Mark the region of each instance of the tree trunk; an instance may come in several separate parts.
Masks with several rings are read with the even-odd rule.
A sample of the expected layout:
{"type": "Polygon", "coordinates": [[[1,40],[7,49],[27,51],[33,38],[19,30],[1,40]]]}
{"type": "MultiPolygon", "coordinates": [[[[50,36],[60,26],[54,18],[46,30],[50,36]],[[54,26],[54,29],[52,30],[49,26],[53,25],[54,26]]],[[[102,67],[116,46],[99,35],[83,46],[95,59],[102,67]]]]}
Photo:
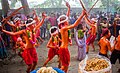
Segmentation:
{"type": "Polygon", "coordinates": [[[27,0],[21,0],[22,7],[23,6],[25,6],[24,11],[24,12],[26,15],[29,14],[30,11],[29,6],[27,0]]]}
{"type": "Polygon", "coordinates": [[[9,5],[8,0],[1,0],[2,8],[4,17],[5,15],[6,17],[8,10],[10,10],[10,9],[9,5]]]}

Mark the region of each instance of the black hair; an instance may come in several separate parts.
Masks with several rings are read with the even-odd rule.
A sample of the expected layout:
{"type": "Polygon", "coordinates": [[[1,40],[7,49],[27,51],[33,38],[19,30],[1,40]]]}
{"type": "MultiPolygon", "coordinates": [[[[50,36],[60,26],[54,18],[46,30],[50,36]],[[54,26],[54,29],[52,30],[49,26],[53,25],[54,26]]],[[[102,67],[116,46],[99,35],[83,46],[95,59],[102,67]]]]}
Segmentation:
{"type": "Polygon", "coordinates": [[[80,24],[77,26],[77,30],[82,29],[83,29],[82,24],[80,24]]]}
{"type": "Polygon", "coordinates": [[[27,22],[27,24],[32,22],[34,20],[27,20],[26,24],[27,22]]]}
{"type": "Polygon", "coordinates": [[[52,28],[50,32],[53,33],[57,30],[57,28],[53,28],[53,30],[52,28]]]}
{"type": "Polygon", "coordinates": [[[103,18],[103,20],[107,20],[107,18],[103,18]]]}
{"type": "Polygon", "coordinates": [[[106,30],[103,35],[104,36],[108,34],[109,32],[109,30],[106,30]]]}

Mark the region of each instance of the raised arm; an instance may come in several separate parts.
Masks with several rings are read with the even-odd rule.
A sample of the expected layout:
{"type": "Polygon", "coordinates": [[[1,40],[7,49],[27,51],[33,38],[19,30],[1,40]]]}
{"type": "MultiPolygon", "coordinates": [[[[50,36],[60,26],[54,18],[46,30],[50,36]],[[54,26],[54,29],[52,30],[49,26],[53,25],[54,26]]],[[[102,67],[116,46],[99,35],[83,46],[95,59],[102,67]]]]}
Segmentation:
{"type": "Polygon", "coordinates": [[[37,15],[35,10],[32,11],[35,13],[32,13],[36,16],[35,17],[34,19],[37,21],[35,22],[40,22],[39,17],[37,15]]]}
{"type": "Polygon", "coordinates": [[[68,7],[68,10],[66,15],[69,17],[70,15],[70,6],[68,2],[66,2],[66,6],[68,7]]]}
{"type": "Polygon", "coordinates": [[[11,23],[7,21],[7,24],[13,27],[17,27],[13,24],[11,24],[11,23]]]}
{"type": "MultiPolygon", "coordinates": [[[[81,43],[80,44],[78,37],[78,33],[76,29],[75,34],[75,40],[78,46],[81,47],[82,47],[86,44],[85,41],[81,41],[83,42],[81,43]]],[[[85,34],[83,38],[85,40],[86,40],[85,34]]]]}
{"type": "Polygon", "coordinates": [[[88,19],[88,18],[85,14],[84,20],[85,18],[86,23],[91,26],[93,26],[90,19],[88,19]]]}
{"type": "Polygon", "coordinates": [[[47,44],[47,48],[54,48],[55,50],[56,46],[51,45],[52,43],[52,39],[51,37],[47,44]]]}
{"type": "Polygon", "coordinates": [[[79,44],[78,37],[78,33],[76,29],[75,31],[75,40],[77,44],[78,46],[79,44]]]}
{"type": "Polygon", "coordinates": [[[23,34],[24,30],[23,30],[16,32],[10,32],[2,29],[2,33],[3,32],[7,34],[12,36],[13,35],[18,35],[23,34]]]}
{"type": "Polygon", "coordinates": [[[69,26],[67,26],[67,29],[70,29],[75,27],[78,26],[78,25],[85,14],[86,12],[84,9],[81,14],[74,24],[73,24],[69,26]]]}
{"type": "Polygon", "coordinates": [[[45,13],[43,11],[42,16],[42,18],[41,23],[40,21],[36,27],[35,26],[35,31],[37,31],[43,24],[46,17],[45,13]]]}

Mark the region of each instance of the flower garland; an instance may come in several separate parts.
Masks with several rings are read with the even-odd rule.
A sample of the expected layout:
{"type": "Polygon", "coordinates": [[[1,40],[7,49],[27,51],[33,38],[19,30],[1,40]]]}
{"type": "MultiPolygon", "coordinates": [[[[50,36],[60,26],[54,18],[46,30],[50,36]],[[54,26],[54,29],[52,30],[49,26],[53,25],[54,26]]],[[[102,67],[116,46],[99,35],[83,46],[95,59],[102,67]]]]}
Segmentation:
{"type": "Polygon", "coordinates": [[[31,34],[29,29],[28,31],[27,29],[27,34],[29,39],[32,44],[35,44],[36,42],[35,35],[35,31],[33,31],[33,29],[31,34]],[[32,38],[31,39],[31,35],[32,33],[32,38]]]}

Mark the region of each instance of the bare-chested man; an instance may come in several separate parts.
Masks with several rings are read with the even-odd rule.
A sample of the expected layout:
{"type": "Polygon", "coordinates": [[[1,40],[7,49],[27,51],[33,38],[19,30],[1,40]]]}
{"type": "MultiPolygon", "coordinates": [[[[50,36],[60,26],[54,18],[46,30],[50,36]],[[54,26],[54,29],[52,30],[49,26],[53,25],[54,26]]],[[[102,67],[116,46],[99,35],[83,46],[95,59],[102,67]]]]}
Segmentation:
{"type": "Polygon", "coordinates": [[[30,71],[34,70],[37,64],[38,59],[37,54],[35,47],[35,43],[34,36],[35,38],[35,33],[40,27],[40,25],[41,27],[43,23],[46,16],[45,17],[45,13],[42,14],[43,20],[42,18],[41,22],[38,22],[40,23],[36,26],[35,27],[35,23],[31,22],[31,23],[26,24],[26,29],[18,31],[19,32],[10,32],[3,29],[1,30],[4,32],[8,34],[9,35],[18,35],[23,34],[26,42],[25,47],[25,49],[23,53],[22,54],[24,60],[28,67],[26,72],[29,73],[30,73],[30,71]]]}
{"type": "Polygon", "coordinates": [[[90,43],[93,49],[93,51],[95,51],[94,42],[95,41],[97,28],[96,23],[96,19],[94,18],[90,20],[90,18],[89,20],[86,14],[85,19],[86,22],[89,26],[90,24],[91,29],[90,27],[89,33],[88,31],[89,36],[86,41],[86,46],[87,44],[86,49],[86,53],[90,52],[89,51],[89,47],[90,43]]]}
{"type": "Polygon", "coordinates": [[[109,49],[112,53],[112,49],[110,43],[108,39],[109,38],[111,34],[109,29],[107,28],[106,28],[102,30],[102,37],[98,43],[98,44],[100,48],[99,55],[101,55],[107,57],[109,56],[107,54],[108,52],[109,49]]]}
{"type": "Polygon", "coordinates": [[[60,29],[61,38],[62,42],[58,52],[60,57],[61,64],[62,64],[61,68],[64,72],[65,70],[65,73],[67,73],[70,62],[70,54],[68,48],[68,41],[69,43],[68,36],[68,30],[73,28],[77,26],[85,14],[86,12],[83,10],[81,14],[74,24],[70,25],[69,26],[68,19],[69,13],[68,15],[69,12],[67,14],[67,15],[62,15],[57,19],[58,21],[58,25],[60,29]]]}

